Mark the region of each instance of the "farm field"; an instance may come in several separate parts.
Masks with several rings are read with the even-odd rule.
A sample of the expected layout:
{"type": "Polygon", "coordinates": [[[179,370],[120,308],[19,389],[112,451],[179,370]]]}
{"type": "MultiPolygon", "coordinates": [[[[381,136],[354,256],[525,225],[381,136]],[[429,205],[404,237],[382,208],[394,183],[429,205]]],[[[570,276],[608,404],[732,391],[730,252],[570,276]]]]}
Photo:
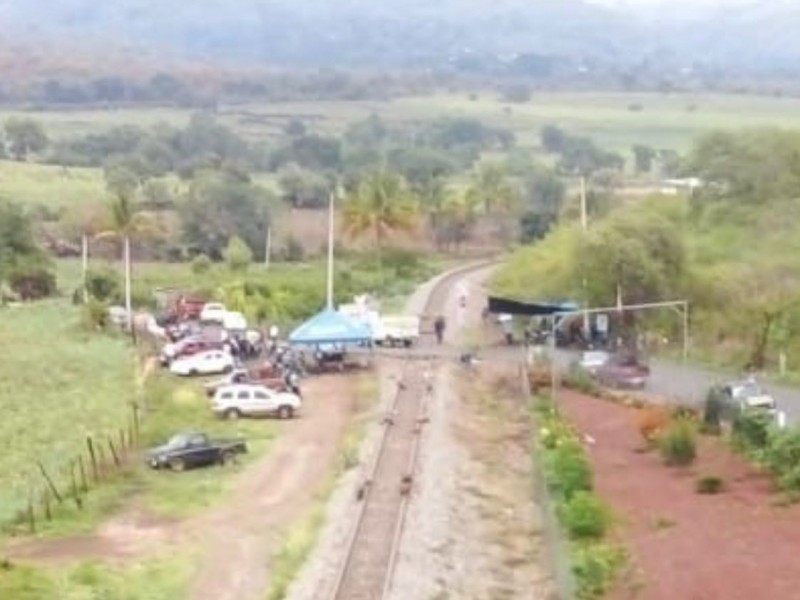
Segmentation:
{"type": "MultiPolygon", "coordinates": [[[[520,147],[538,148],[540,127],[554,123],[571,133],[591,137],[601,146],[629,156],[632,145],[639,144],[686,152],[698,134],[713,128],[738,128],[759,126],[800,128],[800,100],[789,98],[705,94],[583,93],[537,93],[530,102],[515,104],[502,103],[493,93],[477,94],[473,101],[465,94],[451,94],[399,98],[387,101],[352,101],[306,102],[221,106],[218,111],[219,120],[249,140],[268,143],[276,138],[290,119],[299,118],[313,131],[324,134],[341,134],[348,125],[374,113],[390,123],[400,124],[443,117],[468,117],[480,119],[487,124],[510,128],[517,136],[520,147]]],[[[0,197],[55,208],[102,201],[106,196],[101,170],[0,161],[0,197]]],[[[49,136],[55,140],[102,131],[117,125],[137,125],[147,128],[163,123],[184,127],[192,114],[190,110],[149,108],[135,109],[119,109],[80,111],[0,111],[0,122],[12,116],[29,116],[42,122],[49,136]]],[[[256,174],[256,182],[276,190],[275,177],[269,174],[256,174]]]]}
{"type": "Polygon", "coordinates": [[[87,435],[107,435],[126,423],[131,413],[136,362],[124,340],[90,335],[78,329],[78,312],[57,301],[6,309],[0,313],[0,335],[7,350],[0,366],[0,410],[4,416],[0,424],[3,458],[0,462],[0,478],[3,482],[3,493],[0,497],[0,525],[6,525],[25,501],[32,484],[40,485],[42,479],[36,468],[37,460],[54,471],[64,467],[64,462],[84,449],[87,435]]]}
{"type": "MultiPolygon", "coordinates": [[[[295,117],[303,119],[312,130],[338,134],[350,123],[374,113],[391,122],[407,122],[440,117],[474,117],[493,123],[512,127],[525,145],[536,144],[541,125],[556,124],[574,133],[593,137],[601,145],[626,152],[634,143],[647,143],[655,147],[686,150],[696,134],[709,129],[724,127],[778,126],[800,128],[800,99],[779,97],[698,93],[662,94],[652,93],[536,92],[530,102],[512,104],[501,101],[494,92],[477,92],[472,101],[466,91],[459,94],[445,93],[428,96],[411,96],[382,101],[319,101],[260,104],[222,105],[217,112],[220,120],[252,140],[268,140],[277,134],[288,119],[295,117]]],[[[180,126],[186,125],[191,114],[189,110],[157,108],[118,108],[106,110],[42,111],[0,110],[0,121],[15,116],[28,116],[40,120],[54,139],[100,131],[116,125],[129,124],[149,127],[164,123],[180,126]]]]}

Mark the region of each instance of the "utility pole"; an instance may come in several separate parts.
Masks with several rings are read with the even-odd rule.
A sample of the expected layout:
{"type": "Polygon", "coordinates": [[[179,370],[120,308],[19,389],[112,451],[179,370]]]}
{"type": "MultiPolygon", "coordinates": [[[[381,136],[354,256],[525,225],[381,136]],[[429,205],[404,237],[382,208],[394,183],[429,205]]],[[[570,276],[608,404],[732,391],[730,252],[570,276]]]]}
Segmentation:
{"type": "Polygon", "coordinates": [[[85,232],[82,235],[82,278],[83,298],[84,304],[88,303],[89,298],[88,289],[88,237],[85,232]]]}
{"type": "Polygon", "coordinates": [[[336,188],[330,191],[329,206],[329,220],[328,243],[327,288],[327,308],[331,311],[334,307],[334,233],[335,229],[334,222],[334,216],[336,188]]]}
{"type": "Polygon", "coordinates": [[[265,268],[268,270],[270,266],[272,240],[271,226],[268,226],[266,234],[265,251],[265,268]]]}
{"type": "MultiPolygon", "coordinates": [[[[583,233],[585,237],[588,228],[586,182],[585,176],[581,175],[580,183],[581,224],[583,233]]],[[[591,331],[588,311],[584,311],[583,316],[583,330],[585,339],[589,339],[591,331]]],[[[587,279],[585,273],[582,282],[584,306],[588,306],[587,279]]]]}

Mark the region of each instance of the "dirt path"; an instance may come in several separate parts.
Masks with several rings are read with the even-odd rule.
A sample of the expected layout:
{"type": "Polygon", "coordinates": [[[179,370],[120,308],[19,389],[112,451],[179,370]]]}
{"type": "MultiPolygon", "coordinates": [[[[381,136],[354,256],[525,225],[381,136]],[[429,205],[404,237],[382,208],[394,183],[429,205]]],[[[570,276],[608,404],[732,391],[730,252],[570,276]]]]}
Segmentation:
{"type": "Polygon", "coordinates": [[[325,376],[312,379],[306,384],[307,399],[302,418],[285,423],[285,429],[270,452],[242,472],[229,501],[210,512],[188,520],[171,522],[155,519],[137,510],[129,510],[109,520],[94,534],[51,540],[29,540],[11,544],[8,551],[10,560],[43,564],[58,564],[89,560],[99,560],[127,564],[169,546],[182,547],[189,546],[200,551],[200,563],[188,596],[193,600],[245,600],[258,597],[265,591],[271,550],[286,523],[303,514],[311,504],[315,492],[330,471],[337,456],[336,450],[356,409],[354,378],[346,376],[325,376]]]}
{"type": "Polygon", "coordinates": [[[800,600],[800,574],[797,550],[800,546],[800,505],[784,508],[775,506],[771,481],[724,448],[718,440],[701,439],[698,460],[688,470],[665,467],[656,453],[637,452],[642,446],[631,409],[564,390],[558,399],[571,421],[594,441],[588,448],[595,470],[595,481],[598,492],[612,507],[619,520],[619,533],[632,556],[632,571],[609,598],[613,600],[755,600],[800,600]],[[697,495],[694,488],[697,477],[714,475],[724,479],[728,491],[716,496],[697,495]]]}

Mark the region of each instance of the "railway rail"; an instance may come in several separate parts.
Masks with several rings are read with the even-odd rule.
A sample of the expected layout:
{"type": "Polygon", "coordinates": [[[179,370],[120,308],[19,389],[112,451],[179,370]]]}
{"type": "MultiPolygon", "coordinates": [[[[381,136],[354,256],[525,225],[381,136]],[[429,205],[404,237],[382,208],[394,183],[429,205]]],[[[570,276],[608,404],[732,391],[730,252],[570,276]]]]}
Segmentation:
{"type": "MultiPolygon", "coordinates": [[[[437,361],[444,353],[426,350],[435,346],[435,337],[426,331],[420,341],[420,351],[408,355],[391,409],[385,420],[385,427],[377,455],[363,487],[362,501],[355,525],[343,555],[343,560],[329,597],[330,600],[382,600],[389,594],[398,551],[403,533],[408,503],[413,487],[419,444],[426,419],[427,400],[432,390],[430,379],[425,374],[433,375],[437,361]],[[412,358],[415,354],[427,362],[425,368],[412,358]]],[[[485,268],[490,264],[480,263],[451,272],[440,279],[431,290],[425,308],[426,315],[444,311],[453,284],[468,273],[485,268]]]]}

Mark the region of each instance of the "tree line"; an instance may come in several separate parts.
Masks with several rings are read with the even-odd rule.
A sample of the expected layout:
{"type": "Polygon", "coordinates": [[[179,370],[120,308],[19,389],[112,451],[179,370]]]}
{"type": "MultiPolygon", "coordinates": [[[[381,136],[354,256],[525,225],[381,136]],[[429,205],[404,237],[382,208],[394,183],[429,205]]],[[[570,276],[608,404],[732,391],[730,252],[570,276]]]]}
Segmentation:
{"type": "MultiPolygon", "coordinates": [[[[596,306],[614,306],[620,294],[625,304],[685,299],[691,303],[693,339],[698,352],[713,351],[718,362],[721,358],[738,367],[759,369],[777,365],[783,353],[796,370],[800,353],[800,267],[797,190],[800,179],[800,133],[770,128],[739,131],[716,131],[699,137],[681,169],[702,181],[701,187],[684,196],[657,196],[616,206],[590,219],[588,231],[582,231],[574,213],[562,212],[552,230],[538,243],[520,250],[495,281],[496,288],[503,293],[528,298],[554,299],[575,298],[596,306]]],[[[678,321],[661,315],[648,323],[672,339],[680,337],[678,321]]]]}

